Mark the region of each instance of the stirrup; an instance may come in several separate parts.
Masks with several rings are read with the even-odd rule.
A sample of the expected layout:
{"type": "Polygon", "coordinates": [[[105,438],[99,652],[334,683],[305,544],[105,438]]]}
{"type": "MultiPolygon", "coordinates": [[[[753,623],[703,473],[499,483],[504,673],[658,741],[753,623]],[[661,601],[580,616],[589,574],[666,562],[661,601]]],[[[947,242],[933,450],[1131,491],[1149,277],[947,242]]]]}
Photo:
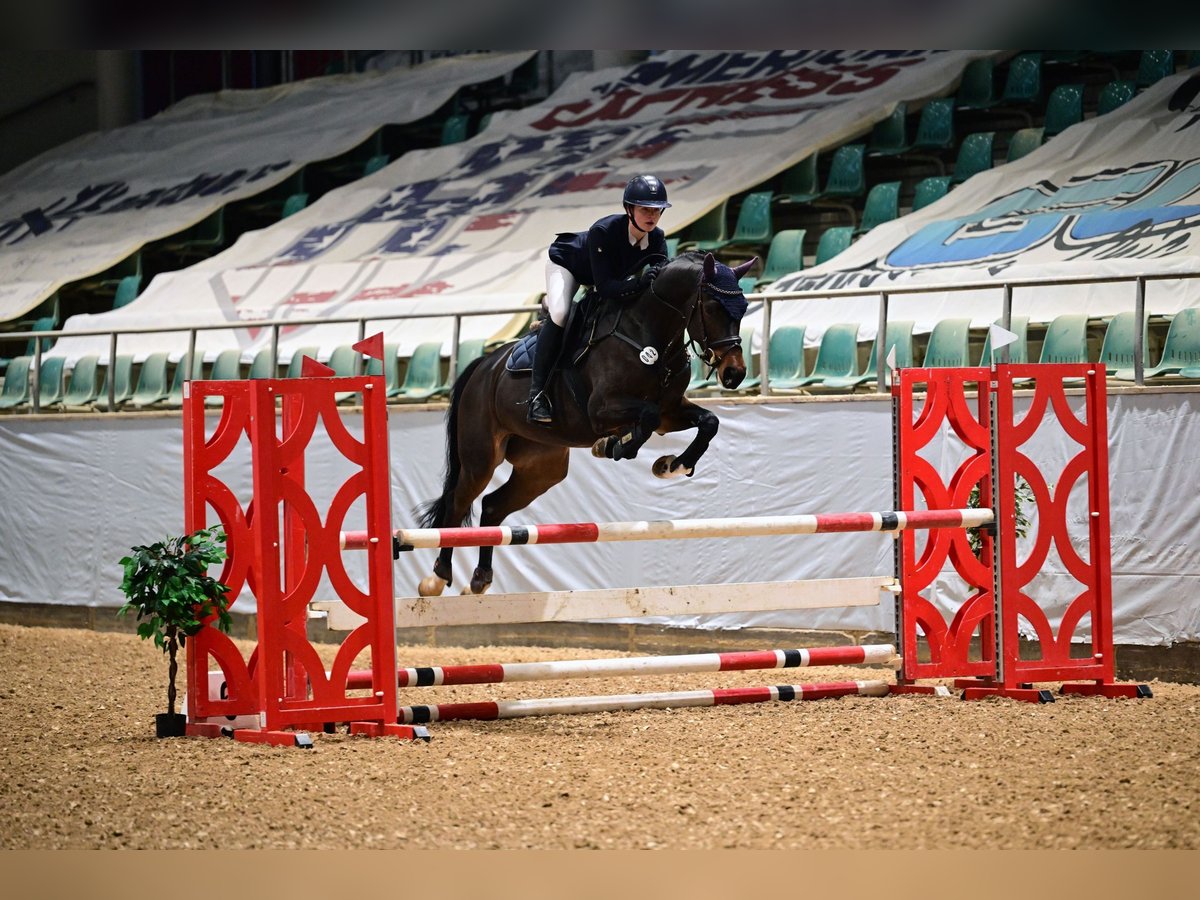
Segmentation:
{"type": "Polygon", "coordinates": [[[551,424],[554,420],[553,408],[545,392],[540,391],[530,399],[527,412],[527,421],[534,424],[551,424]]]}

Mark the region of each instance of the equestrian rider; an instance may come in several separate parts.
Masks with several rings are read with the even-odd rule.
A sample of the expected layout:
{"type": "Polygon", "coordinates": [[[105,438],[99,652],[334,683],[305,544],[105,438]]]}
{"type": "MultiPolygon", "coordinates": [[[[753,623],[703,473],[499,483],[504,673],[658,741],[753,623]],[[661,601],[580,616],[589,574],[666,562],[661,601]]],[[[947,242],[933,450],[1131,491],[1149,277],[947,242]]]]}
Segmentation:
{"type": "Polygon", "coordinates": [[[563,329],[574,294],[580,284],[593,285],[602,299],[627,300],[637,297],[650,284],[659,266],[667,261],[665,234],[657,225],[664,210],[670,207],[665,187],[659,179],[650,175],[637,175],[625,187],[623,198],[625,213],[602,217],[585,233],[560,233],[550,247],[546,270],[546,301],[550,316],[543,324],[538,334],[532,372],[527,418],[531,423],[548,424],[553,423],[553,410],[545,391],[546,381],[562,349],[563,329]],[[640,275],[636,274],[648,261],[654,264],[640,275]]]}

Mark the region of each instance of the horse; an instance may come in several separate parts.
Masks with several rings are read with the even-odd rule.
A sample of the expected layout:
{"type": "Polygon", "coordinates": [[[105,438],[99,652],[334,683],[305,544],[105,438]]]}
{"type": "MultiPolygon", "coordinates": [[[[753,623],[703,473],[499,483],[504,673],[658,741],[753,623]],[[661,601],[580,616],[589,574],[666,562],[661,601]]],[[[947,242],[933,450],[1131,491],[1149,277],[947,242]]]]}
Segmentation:
{"type": "MultiPolygon", "coordinates": [[[[415,510],[424,529],[468,525],[474,500],[485,490],[496,468],[506,459],[513,468],[508,481],[482,499],[480,525],[494,527],[567,477],[570,447],[591,447],[593,456],[615,460],[635,459],[650,435],[694,429],[697,435],[680,455],[659,457],[650,468],[657,478],[690,476],[718,430],[718,417],[684,397],[691,377],[689,343],[727,389],[735,389],[747,375],[739,328],[747,304],[737,281],[757,260],[732,268],[716,261],[712,255],[687,251],[664,265],[634,300],[598,300],[601,305],[581,361],[551,378],[548,387],[556,418],[549,426],[527,422],[528,382],[505,369],[518,342],[506,344],[472,362],[454,382],[447,412],[446,463],[442,494],[415,510]]],[[[451,581],[453,547],[441,548],[431,575],[420,581],[420,596],[438,596],[451,581]]],[[[483,594],[491,586],[493,547],[483,547],[470,582],[470,594],[483,594]]]]}

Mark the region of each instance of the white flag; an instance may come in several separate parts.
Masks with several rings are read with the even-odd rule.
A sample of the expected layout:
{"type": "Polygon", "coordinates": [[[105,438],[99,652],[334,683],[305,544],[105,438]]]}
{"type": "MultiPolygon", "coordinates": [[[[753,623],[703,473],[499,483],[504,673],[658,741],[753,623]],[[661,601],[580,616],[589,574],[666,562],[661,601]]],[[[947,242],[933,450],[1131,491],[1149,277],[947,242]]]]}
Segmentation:
{"type": "Polygon", "coordinates": [[[894,343],[890,348],[885,358],[885,361],[889,370],[894,371],[896,368],[896,347],[894,343]]]}
{"type": "Polygon", "coordinates": [[[996,351],[1019,340],[1019,336],[1013,332],[1009,331],[998,325],[993,324],[989,326],[988,336],[990,341],[991,362],[995,363],[996,351]]]}

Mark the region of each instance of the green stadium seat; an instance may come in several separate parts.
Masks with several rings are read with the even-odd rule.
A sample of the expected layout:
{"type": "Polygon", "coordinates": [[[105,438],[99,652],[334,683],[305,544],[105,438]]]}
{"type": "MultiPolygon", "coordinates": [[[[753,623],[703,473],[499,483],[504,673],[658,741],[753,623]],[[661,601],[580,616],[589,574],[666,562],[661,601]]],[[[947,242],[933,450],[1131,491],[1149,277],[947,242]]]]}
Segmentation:
{"type": "Polygon", "coordinates": [[[27,404],[30,398],[30,388],[29,371],[32,364],[32,358],[28,356],[18,356],[10,361],[5,373],[3,388],[0,392],[0,409],[14,409],[27,404]]]}
{"type": "Polygon", "coordinates": [[[1040,104],[1042,96],[1042,53],[1022,53],[1010,62],[1004,90],[1000,99],[1003,105],[1035,106],[1040,104]]]}
{"type": "Polygon", "coordinates": [[[849,226],[836,226],[825,229],[818,242],[816,253],[815,265],[819,265],[833,258],[848,248],[851,243],[854,229],[849,226]]]}
{"type": "Polygon", "coordinates": [[[965,181],[977,174],[992,169],[995,132],[978,132],[966,136],[959,148],[951,181],[952,186],[965,181]]]}
{"type": "Polygon", "coordinates": [[[318,360],[319,347],[315,346],[307,346],[298,349],[294,352],[289,362],[286,375],[287,378],[295,378],[302,377],[302,360],[306,356],[314,360],[318,360]]]}
{"type": "Polygon", "coordinates": [[[403,383],[397,396],[400,400],[420,402],[446,391],[448,386],[441,383],[441,342],[435,341],[419,344],[410,358],[403,383]]]}
{"type": "Polygon", "coordinates": [[[1083,84],[1065,84],[1057,86],[1052,92],[1047,104],[1043,129],[1043,139],[1049,139],[1083,120],[1083,84]]]}
{"type": "Polygon", "coordinates": [[[993,58],[980,58],[972,61],[965,67],[955,101],[956,108],[963,110],[982,110],[991,108],[1000,102],[996,92],[995,75],[995,64],[993,58]]]}
{"type": "Polygon", "coordinates": [[[863,196],[866,191],[866,183],[864,163],[865,144],[849,144],[838,148],[834,153],[822,198],[855,198],[863,196]]]}
{"type": "Polygon", "coordinates": [[[680,242],[680,238],[666,238],[666,248],[668,259],[674,259],[678,253],[680,242]]]}
{"type": "Polygon", "coordinates": [[[269,379],[277,377],[277,368],[272,361],[271,348],[268,346],[259,351],[254,357],[247,375],[247,379],[269,379]]]}
{"type": "Polygon", "coordinates": [[[1160,377],[1170,375],[1176,375],[1187,378],[1200,378],[1200,308],[1187,308],[1175,314],[1172,318],[1164,344],[1162,358],[1158,364],[1144,372],[1145,377],[1160,377]]]}
{"type": "MultiPolygon", "coordinates": [[[[57,329],[57,319],[54,317],[39,317],[25,330],[39,332],[52,331],[57,329]]],[[[37,339],[32,338],[27,341],[26,350],[26,355],[33,356],[36,351],[37,339]]],[[[43,338],[41,341],[41,347],[43,352],[49,350],[53,345],[55,340],[51,338],[43,338]]]]}
{"type": "Polygon", "coordinates": [[[39,408],[43,409],[57,405],[61,402],[64,392],[64,369],[65,359],[61,357],[44,357],[38,376],[38,392],[39,408]]]}
{"type": "Polygon", "coordinates": [[[687,226],[686,235],[678,246],[681,249],[692,249],[697,243],[721,241],[725,239],[727,234],[726,225],[726,210],[728,197],[715,207],[687,226]]]}
{"type": "Polygon", "coordinates": [[[484,339],[469,339],[460,342],[456,356],[455,380],[461,376],[470,363],[484,354],[486,343],[484,339]]]}
{"type": "Polygon", "coordinates": [[[739,288],[742,290],[743,294],[749,295],[755,291],[757,280],[754,276],[746,276],[739,279],[738,282],[739,288]]]}
{"type": "MultiPolygon", "coordinates": [[[[209,375],[209,380],[218,381],[242,380],[242,370],[241,361],[242,351],[238,349],[229,349],[220,352],[215,360],[209,375]]],[[[208,396],[205,401],[208,406],[223,406],[223,396],[208,396]]],[[[269,363],[269,348],[264,352],[269,363]]],[[[197,374],[193,378],[202,377],[197,374]]]]}
{"type": "Polygon", "coordinates": [[[1024,128],[1015,132],[1010,140],[1006,155],[1006,162],[1010,163],[1017,161],[1040,147],[1043,141],[1043,128],[1024,128]]]}
{"type": "Polygon", "coordinates": [[[386,167],[390,162],[390,156],[387,154],[375,154],[366,160],[363,169],[363,177],[368,176],[386,167]]]}
{"type": "Polygon", "coordinates": [[[775,196],[776,202],[793,203],[809,203],[821,196],[817,168],[819,154],[814,152],[786,170],[780,175],[779,188],[775,196]]]}
{"type": "Polygon", "coordinates": [[[799,379],[805,377],[805,356],[804,339],[806,330],[804,326],[784,326],[775,330],[770,337],[768,358],[769,390],[790,390],[795,388],[799,379]]]}
{"type": "Polygon", "coordinates": [[[947,194],[950,188],[951,176],[931,176],[923,179],[916,184],[912,210],[915,212],[939,200],[947,194]]]}
{"type": "Polygon", "coordinates": [[[908,111],[906,102],[898,102],[889,116],[874,125],[868,142],[867,156],[874,157],[899,155],[909,150],[912,146],[908,139],[907,122],[908,111]]]}
{"type": "Polygon", "coordinates": [[[1039,363],[1088,363],[1087,342],[1087,327],[1088,317],[1083,314],[1063,314],[1052,320],[1046,331],[1041,352],[1039,356],[1039,363]]]}
{"type": "Polygon", "coordinates": [[[954,100],[950,98],[936,98],[928,101],[922,109],[916,136],[912,146],[912,150],[949,150],[954,146],[955,140],[954,117],[954,100]]]}
{"type": "MultiPolygon", "coordinates": [[[[185,379],[187,354],[176,364],[171,386],[166,396],[160,405],[164,408],[173,409],[182,408],[185,379]]],[[[193,360],[191,380],[201,379],[204,375],[203,355],[197,351],[193,360]]]]}
{"type": "Polygon", "coordinates": [[[449,116],[442,125],[440,144],[444,146],[461,142],[467,140],[469,129],[469,115],[465,113],[457,113],[449,116]]]}
{"type": "Polygon", "coordinates": [[[394,344],[384,344],[384,359],[368,358],[366,362],[365,374],[369,376],[384,375],[386,391],[386,398],[392,398],[398,394],[401,388],[399,373],[398,346],[394,344]]]}
{"type": "Polygon", "coordinates": [[[1144,50],[1141,54],[1137,71],[1136,82],[1138,87],[1145,88],[1174,73],[1175,69],[1175,63],[1174,50],[1144,50]]]}
{"type": "Polygon", "coordinates": [[[1121,80],[1115,80],[1106,84],[1101,91],[1098,101],[1097,110],[1097,115],[1104,115],[1120,107],[1132,99],[1136,93],[1136,86],[1133,81],[1121,80]]]}
{"type": "Polygon", "coordinates": [[[143,274],[142,269],[142,254],[139,250],[98,275],[85,278],[76,283],[75,287],[86,293],[103,296],[115,293],[124,278],[135,276],[140,280],[143,274]]]}
{"type": "Polygon", "coordinates": [[[828,379],[854,376],[858,375],[857,348],[857,333],[859,327],[857,323],[842,323],[830,325],[825,331],[821,339],[812,373],[806,376],[795,379],[795,387],[803,387],[820,385],[828,379]]]}
{"type": "Polygon", "coordinates": [[[953,318],[938,321],[931,332],[923,362],[923,367],[965,367],[969,365],[969,332],[971,319],[967,318],[953,318]]]}
{"type": "Polygon", "coordinates": [[[760,288],[786,275],[804,269],[803,250],[803,243],[806,233],[805,229],[787,229],[776,232],[769,247],[763,271],[757,281],[756,287],[760,288]]]}
{"type": "Polygon", "coordinates": [[[899,215],[899,194],[901,181],[880,182],[873,186],[867,196],[860,225],[853,230],[854,235],[864,233],[883,223],[895,220],[899,215]]]}
{"type": "MultiPolygon", "coordinates": [[[[1098,362],[1105,367],[1107,375],[1118,380],[1131,381],[1135,380],[1135,314],[1131,311],[1115,314],[1106,327],[1098,362]]],[[[1144,355],[1148,337],[1148,319],[1144,317],[1142,325],[1142,346],[1144,355]]]]}
{"type": "Polygon", "coordinates": [[[743,199],[733,235],[727,239],[713,240],[700,240],[695,243],[694,249],[701,251],[715,251],[728,246],[743,245],[764,246],[771,240],[772,226],[770,207],[772,195],[771,191],[748,193],[743,199]]]}
{"type": "Polygon", "coordinates": [[[118,354],[114,364],[105,364],[105,373],[103,382],[97,398],[96,407],[111,411],[119,408],[133,396],[133,357],[129,355],[118,354]],[[113,386],[113,405],[109,407],[109,398],[110,382],[113,386]]]}
{"type": "Polygon", "coordinates": [[[168,363],[168,354],[164,352],[157,352],[149,355],[141,365],[135,389],[128,402],[134,408],[143,408],[157,404],[167,397],[169,390],[167,375],[168,363]]]}
{"type": "Polygon", "coordinates": [[[326,364],[334,370],[335,377],[351,377],[358,374],[358,359],[359,353],[350,345],[338,345],[333,350],[326,364]]]}
{"type": "MultiPolygon", "coordinates": [[[[893,320],[888,322],[885,334],[884,358],[885,362],[893,350],[896,369],[913,367],[913,359],[914,355],[912,333],[915,322],[907,320],[893,320]]],[[[837,376],[826,379],[823,386],[830,390],[852,390],[862,385],[878,383],[877,342],[872,341],[866,366],[861,374],[848,376],[837,376]]],[[[885,385],[891,386],[891,370],[885,372],[885,385]]]]}
{"type": "MultiPolygon", "coordinates": [[[[1001,349],[1008,349],[1008,362],[1013,363],[1028,363],[1028,345],[1027,336],[1029,317],[1025,316],[1011,316],[1009,330],[1018,335],[1017,341],[1001,349]]],[[[992,363],[991,356],[991,337],[989,328],[989,332],[985,339],[979,362],[980,366],[990,367],[992,363]]],[[[1003,328],[1003,320],[998,318],[995,324],[1003,328]]]]}
{"type": "Polygon", "coordinates": [[[281,220],[291,216],[307,207],[309,196],[307,192],[298,192],[288,196],[284,202],[280,216],[281,220]]]}
{"type": "Polygon", "coordinates": [[[140,290],[142,277],[138,275],[132,275],[121,278],[114,295],[112,309],[119,309],[129,304],[138,297],[140,290]]]}
{"type": "Polygon", "coordinates": [[[98,394],[98,357],[94,355],[87,355],[77,360],[71,370],[67,387],[60,405],[66,409],[90,407],[96,401],[98,394]]]}

